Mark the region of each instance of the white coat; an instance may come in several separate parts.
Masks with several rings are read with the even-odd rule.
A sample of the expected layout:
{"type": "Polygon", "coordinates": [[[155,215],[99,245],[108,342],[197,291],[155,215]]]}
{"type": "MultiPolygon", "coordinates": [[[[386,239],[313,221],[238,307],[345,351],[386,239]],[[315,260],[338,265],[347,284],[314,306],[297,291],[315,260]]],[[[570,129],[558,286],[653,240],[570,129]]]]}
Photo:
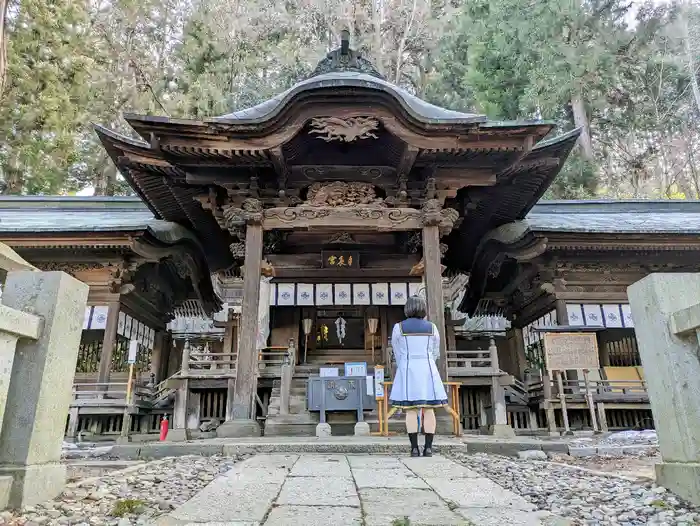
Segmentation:
{"type": "Polygon", "coordinates": [[[447,395],[437,367],[436,361],[440,353],[440,338],[437,327],[430,321],[414,318],[410,318],[394,325],[391,341],[396,362],[396,371],[390,395],[390,401],[392,405],[404,408],[439,407],[447,405],[447,395]]]}

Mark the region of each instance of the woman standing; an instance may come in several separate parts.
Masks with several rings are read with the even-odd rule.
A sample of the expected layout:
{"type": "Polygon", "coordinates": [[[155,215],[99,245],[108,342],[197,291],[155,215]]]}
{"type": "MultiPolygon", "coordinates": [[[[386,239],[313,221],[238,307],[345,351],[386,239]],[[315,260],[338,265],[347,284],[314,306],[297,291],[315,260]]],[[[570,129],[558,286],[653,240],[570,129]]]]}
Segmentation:
{"type": "Polygon", "coordinates": [[[428,457],[432,456],[432,444],[436,427],[435,408],[447,406],[447,395],[436,364],[440,348],[440,336],[435,325],[425,319],[427,312],[425,300],[419,296],[410,296],[404,308],[406,319],[394,326],[392,334],[392,345],[396,363],[396,372],[390,396],[391,405],[399,407],[406,411],[406,426],[411,445],[411,457],[421,456],[418,446],[418,410],[423,407],[424,413],[425,446],[422,455],[428,457]]]}

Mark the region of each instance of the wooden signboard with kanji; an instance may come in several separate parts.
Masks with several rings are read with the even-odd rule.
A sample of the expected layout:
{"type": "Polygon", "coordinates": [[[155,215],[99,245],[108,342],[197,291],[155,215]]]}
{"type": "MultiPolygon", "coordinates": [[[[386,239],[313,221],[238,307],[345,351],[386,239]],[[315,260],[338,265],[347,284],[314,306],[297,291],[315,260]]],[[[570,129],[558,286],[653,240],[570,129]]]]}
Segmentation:
{"type": "Polygon", "coordinates": [[[359,268],[359,252],[355,251],[322,251],[322,264],[323,268],[348,268],[355,269],[359,268]]]}

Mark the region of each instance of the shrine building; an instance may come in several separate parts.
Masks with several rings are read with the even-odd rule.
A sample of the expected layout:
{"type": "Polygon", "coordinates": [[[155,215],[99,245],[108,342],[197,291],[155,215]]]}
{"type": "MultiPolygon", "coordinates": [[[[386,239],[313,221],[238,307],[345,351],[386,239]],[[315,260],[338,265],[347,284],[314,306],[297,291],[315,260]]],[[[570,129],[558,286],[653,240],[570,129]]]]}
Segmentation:
{"type": "MultiPolygon", "coordinates": [[[[494,122],[484,116],[435,107],[387,81],[343,39],[341,47],[326,55],[311,76],[281,94],[252,108],[200,121],[128,114],[124,117],[140,138],[136,140],[97,126],[100,141],[138,197],[0,197],[0,239],[41,270],[64,270],[91,286],[66,434],[108,439],[121,435],[154,439],[162,416],[169,416],[172,438],[314,434],[320,415],[307,407],[307,381],[324,369],[366,362],[368,375],[382,365],[390,381],[393,362],[389,337],[409,295],[422,294],[441,335],[440,372],[456,384],[460,426],[467,432],[538,434],[583,429],[623,429],[653,426],[625,288],[651,272],[700,271],[700,202],[539,201],[564,164],[578,137],[578,130],[552,137],[554,124],[542,121],[494,122]],[[127,401],[128,354],[131,341],[138,341],[136,389],[127,401]],[[282,380],[282,370],[291,371],[288,383],[282,380]]],[[[350,412],[328,415],[335,434],[350,432],[357,417],[350,412]]],[[[377,431],[377,408],[367,406],[365,419],[377,431]]]]}

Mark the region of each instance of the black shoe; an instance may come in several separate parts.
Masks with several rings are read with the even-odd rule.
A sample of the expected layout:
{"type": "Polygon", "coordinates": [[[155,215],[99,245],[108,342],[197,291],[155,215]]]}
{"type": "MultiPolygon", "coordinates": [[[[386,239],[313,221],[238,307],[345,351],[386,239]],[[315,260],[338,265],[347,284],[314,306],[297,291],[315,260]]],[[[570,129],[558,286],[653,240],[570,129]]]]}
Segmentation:
{"type": "Polygon", "coordinates": [[[408,434],[411,446],[411,457],[420,457],[420,451],[418,445],[418,434],[416,433],[410,433],[408,434]]]}
{"type": "Polygon", "coordinates": [[[432,457],[432,448],[433,438],[434,434],[430,433],[426,433],[425,436],[425,444],[423,452],[423,456],[426,457],[432,457]]]}

